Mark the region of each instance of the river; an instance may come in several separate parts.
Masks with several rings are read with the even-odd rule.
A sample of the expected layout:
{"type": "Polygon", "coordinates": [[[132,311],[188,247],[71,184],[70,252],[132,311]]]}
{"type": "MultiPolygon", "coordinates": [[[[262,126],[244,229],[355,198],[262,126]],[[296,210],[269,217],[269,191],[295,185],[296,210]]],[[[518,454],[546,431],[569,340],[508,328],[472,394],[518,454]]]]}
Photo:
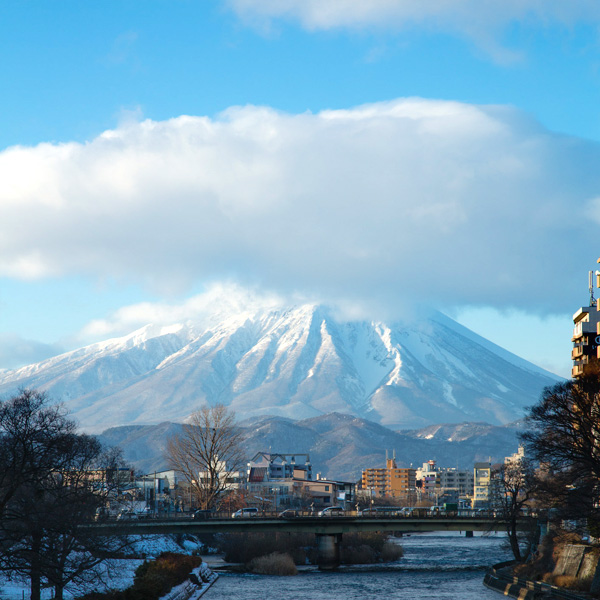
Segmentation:
{"type": "Polygon", "coordinates": [[[404,547],[404,557],[396,563],[387,565],[342,567],[336,572],[321,572],[311,566],[294,577],[280,577],[245,574],[222,573],[217,581],[205,595],[203,600],[339,600],[400,599],[423,600],[466,600],[499,599],[501,595],[484,587],[482,583],[486,568],[492,564],[510,559],[510,551],[505,547],[503,534],[480,535],[476,533],[472,539],[456,533],[432,533],[407,536],[397,540],[404,547]]]}

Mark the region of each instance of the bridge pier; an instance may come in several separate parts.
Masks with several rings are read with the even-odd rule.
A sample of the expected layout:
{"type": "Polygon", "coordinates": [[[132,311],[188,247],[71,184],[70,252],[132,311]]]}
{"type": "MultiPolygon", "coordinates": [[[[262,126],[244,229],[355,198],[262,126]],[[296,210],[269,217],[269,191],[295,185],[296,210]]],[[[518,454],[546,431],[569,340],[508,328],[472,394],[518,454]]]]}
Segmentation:
{"type": "Polygon", "coordinates": [[[318,554],[317,559],[318,565],[320,570],[334,570],[340,565],[340,545],[342,534],[315,534],[316,536],[318,554]]]}
{"type": "Polygon", "coordinates": [[[465,537],[468,538],[472,538],[474,536],[474,532],[472,530],[469,530],[465,531],[465,537]]]}

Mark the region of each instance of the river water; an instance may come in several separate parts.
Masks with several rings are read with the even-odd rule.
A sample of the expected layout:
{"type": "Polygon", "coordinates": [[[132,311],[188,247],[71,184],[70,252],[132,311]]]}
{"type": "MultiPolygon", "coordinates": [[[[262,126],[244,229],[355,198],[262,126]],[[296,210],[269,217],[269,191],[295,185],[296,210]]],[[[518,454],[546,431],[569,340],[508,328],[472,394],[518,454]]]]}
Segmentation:
{"type": "Polygon", "coordinates": [[[296,577],[279,577],[259,575],[223,573],[212,587],[205,595],[203,600],[339,600],[401,599],[422,600],[466,600],[499,599],[501,595],[484,587],[482,581],[487,567],[498,562],[510,559],[510,552],[505,546],[503,534],[476,535],[472,539],[456,533],[408,535],[396,541],[404,547],[404,557],[399,561],[390,565],[341,567],[336,572],[321,572],[312,567],[301,571],[296,577]]]}

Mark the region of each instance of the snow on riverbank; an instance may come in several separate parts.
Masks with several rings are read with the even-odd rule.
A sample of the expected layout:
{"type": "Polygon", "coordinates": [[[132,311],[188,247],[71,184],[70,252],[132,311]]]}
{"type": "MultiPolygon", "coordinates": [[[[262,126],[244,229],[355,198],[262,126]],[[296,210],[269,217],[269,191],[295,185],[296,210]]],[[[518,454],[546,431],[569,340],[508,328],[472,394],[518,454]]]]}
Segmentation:
{"type": "MultiPolygon", "coordinates": [[[[65,590],[65,599],[69,600],[90,591],[97,591],[120,590],[130,587],[133,583],[135,571],[139,565],[143,563],[143,558],[133,558],[129,559],[111,559],[99,566],[99,580],[86,585],[69,585],[65,590]]],[[[137,536],[132,550],[136,556],[145,557],[149,559],[154,558],[164,552],[171,552],[183,554],[189,554],[200,549],[200,545],[188,539],[183,541],[181,547],[172,536],[137,536]]],[[[2,573],[0,577],[0,599],[5,600],[20,600],[29,597],[29,581],[15,577],[11,579],[2,573]]],[[[50,600],[53,596],[53,590],[50,588],[42,590],[42,600],[50,600]]]]}

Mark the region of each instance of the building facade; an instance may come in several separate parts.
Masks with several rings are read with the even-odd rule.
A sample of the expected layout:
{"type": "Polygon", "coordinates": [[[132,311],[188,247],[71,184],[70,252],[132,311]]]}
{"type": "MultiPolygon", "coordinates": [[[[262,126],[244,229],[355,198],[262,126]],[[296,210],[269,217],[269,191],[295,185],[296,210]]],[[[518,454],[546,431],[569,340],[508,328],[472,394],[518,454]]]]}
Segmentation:
{"type": "Polygon", "coordinates": [[[472,504],[473,508],[480,508],[487,507],[489,504],[491,496],[492,466],[490,462],[479,462],[474,464],[474,487],[473,500],[472,504]]]}
{"type": "Polygon", "coordinates": [[[474,489],[474,472],[471,470],[459,470],[455,468],[447,468],[439,470],[440,501],[457,503],[462,500],[469,500],[473,497],[474,489]]]}
{"type": "Polygon", "coordinates": [[[574,326],[572,339],[573,345],[571,356],[573,361],[572,372],[572,377],[575,378],[588,374],[593,367],[597,366],[599,348],[598,341],[600,334],[600,313],[595,306],[580,307],[573,317],[574,326]]]}
{"type": "Polygon", "coordinates": [[[361,489],[367,492],[373,497],[389,496],[394,497],[403,497],[415,492],[416,486],[416,470],[412,468],[398,468],[396,463],[395,458],[387,458],[385,468],[370,468],[362,471],[361,482],[361,489]]]}

